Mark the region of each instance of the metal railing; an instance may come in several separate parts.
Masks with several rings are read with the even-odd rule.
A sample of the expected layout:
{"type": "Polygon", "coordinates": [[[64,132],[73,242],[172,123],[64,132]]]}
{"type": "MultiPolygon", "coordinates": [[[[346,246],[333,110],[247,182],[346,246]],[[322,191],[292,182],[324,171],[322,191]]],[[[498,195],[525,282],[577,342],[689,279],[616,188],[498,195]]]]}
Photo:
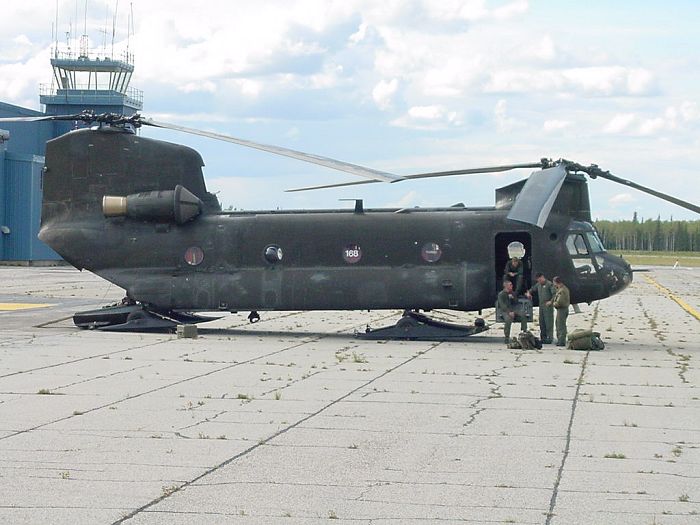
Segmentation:
{"type": "Polygon", "coordinates": [[[82,54],[72,50],[60,50],[54,49],[51,54],[51,58],[62,60],[78,60],[85,59],[99,61],[120,61],[133,66],[134,64],[134,53],[132,53],[125,51],[115,56],[111,53],[104,52],[96,52],[92,51],[85,54],[82,54]]]}
{"type": "Polygon", "coordinates": [[[132,87],[127,88],[126,92],[124,93],[111,89],[97,89],[93,86],[84,85],[80,85],[75,89],[59,89],[53,84],[40,84],[40,97],[52,97],[63,98],[66,100],[93,103],[98,99],[102,99],[112,97],[139,107],[143,106],[143,91],[132,87]]]}

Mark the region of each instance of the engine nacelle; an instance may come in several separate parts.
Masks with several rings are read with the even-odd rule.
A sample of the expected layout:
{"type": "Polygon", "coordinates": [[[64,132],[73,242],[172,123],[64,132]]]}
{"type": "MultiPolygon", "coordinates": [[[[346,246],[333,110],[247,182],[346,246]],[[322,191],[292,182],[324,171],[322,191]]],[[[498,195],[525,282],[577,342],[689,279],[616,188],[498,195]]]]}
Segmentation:
{"type": "Polygon", "coordinates": [[[155,191],[132,194],[125,197],[121,196],[103,196],[103,212],[106,217],[118,217],[123,216],[139,220],[166,222],[174,222],[178,224],[183,224],[193,219],[201,213],[203,204],[201,200],[185,188],[178,184],[174,190],[155,191]]]}

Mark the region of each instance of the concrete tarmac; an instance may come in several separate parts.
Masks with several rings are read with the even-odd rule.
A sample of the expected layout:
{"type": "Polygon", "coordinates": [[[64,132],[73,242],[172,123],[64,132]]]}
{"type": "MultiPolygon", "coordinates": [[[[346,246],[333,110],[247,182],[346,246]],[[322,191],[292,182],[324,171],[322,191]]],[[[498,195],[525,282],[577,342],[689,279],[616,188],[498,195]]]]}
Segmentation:
{"type": "MultiPolygon", "coordinates": [[[[399,312],[263,312],[260,323],[249,325],[246,311],[200,326],[198,339],[181,339],[169,334],[121,334],[75,329],[69,317],[74,312],[119,300],[123,292],[91,274],[67,268],[0,268],[0,522],[4,523],[251,524],[449,524],[466,523],[679,525],[700,523],[700,318],[700,269],[656,269],[639,275],[624,293],[588,306],[569,318],[569,329],[596,327],[607,344],[602,352],[583,352],[548,346],[539,351],[505,349],[500,325],[466,343],[361,341],[352,332],[393,323],[399,312]]],[[[471,322],[474,316],[461,313],[453,322],[471,322]]]]}

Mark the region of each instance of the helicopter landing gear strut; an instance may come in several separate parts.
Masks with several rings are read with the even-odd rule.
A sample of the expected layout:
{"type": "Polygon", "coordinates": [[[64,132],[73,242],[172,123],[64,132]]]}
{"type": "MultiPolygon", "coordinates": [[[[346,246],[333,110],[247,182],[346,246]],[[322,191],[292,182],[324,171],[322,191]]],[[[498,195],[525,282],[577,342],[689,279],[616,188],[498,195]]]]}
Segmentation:
{"type": "Polygon", "coordinates": [[[406,340],[429,341],[463,341],[470,336],[488,330],[488,326],[482,318],[477,318],[474,325],[460,325],[438,321],[418,312],[406,310],[395,325],[376,329],[372,329],[368,326],[365,333],[356,333],[356,338],[370,340],[406,340]]]}
{"type": "Polygon", "coordinates": [[[152,311],[142,304],[133,301],[116,304],[93,310],[77,312],[73,315],[74,324],[80,328],[124,332],[172,332],[180,324],[193,324],[215,320],[216,318],[205,317],[185,312],[173,311],[152,311]]]}
{"type": "Polygon", "coordinates": [[[251,311],[248,317],[249,323],[253,324],[254,323],[258,322],[260,320],[260,316],[258,312],[256,311],[251,311]]]}

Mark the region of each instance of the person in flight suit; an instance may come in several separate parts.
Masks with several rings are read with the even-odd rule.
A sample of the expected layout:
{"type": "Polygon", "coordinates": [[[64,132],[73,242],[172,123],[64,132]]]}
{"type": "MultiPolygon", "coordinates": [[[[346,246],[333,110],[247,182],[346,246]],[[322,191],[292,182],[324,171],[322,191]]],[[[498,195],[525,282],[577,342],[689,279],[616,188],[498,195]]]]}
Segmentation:
{"type": "Polygon", "coordinates": [[[555,295],[551,301],[547,301],[556,309],[556,319],[555,324],[556,326],[557,346],[565,346],[566,342],[567,329],[566,325],[570,303],[570,292],[559,276],[553,278],[553,283],[556,289],[555,295]]]}
{"type": "Polygon", "coordinates": [[[513,321],[520,321],[521,325],[521,331],[527,331],[527,322],[526,318],[517,315],[515,311],[516,305],[518,304],[517,297],[513,290],[513,285],[511,281],[505,280],[503,283],[503,288],[497,297],[497,305],[504,321],[504,328],[505,344],[509,343],[510,339],[510,335],[511,325],[513,321]]]}
{"type": "Polygon", "coordinates": [[[516,296],[520,295],[522,292],[524,273],[524,264],[518,257],[511,257],[506,264],[504,270],[504,280],[510,281],[513,285],[514,292],[516,296]]]}
{"type": "Polygon", "coordinates": [[[539,272],[535,274],[536,279],[536,283],[526,292],[526,296],[531,299],[532,294],[536,292],[538,296],[539,318],[540,338],[543,344],[551,344],[553,340],[554,318],[554,309],[552,305],[548,304],[554,297],[556,290],[552,282],[546,279],[543,273],[539,272]]]}

